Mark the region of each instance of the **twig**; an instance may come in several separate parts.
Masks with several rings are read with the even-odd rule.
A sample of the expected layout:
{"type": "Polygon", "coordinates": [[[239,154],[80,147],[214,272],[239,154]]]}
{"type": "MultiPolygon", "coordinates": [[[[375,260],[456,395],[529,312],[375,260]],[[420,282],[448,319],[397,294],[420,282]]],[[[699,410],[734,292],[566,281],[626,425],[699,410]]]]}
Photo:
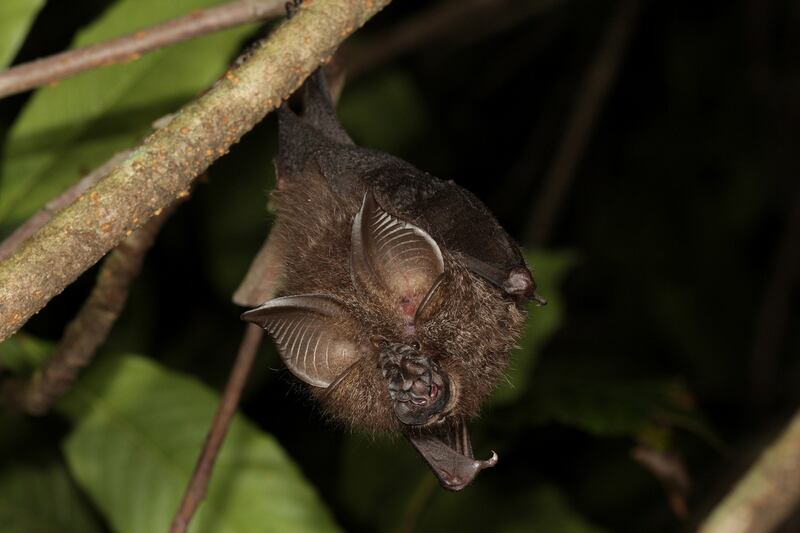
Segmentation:
{"type": "MultiPolygon", "coordinates": [[[[541,0],[537,2],[525,2],[521,3],[517,0],[448,0],[433,3],[413,16],[366,42],[356,44],[344,50],[348,75],[354,78],[378,65],[386,64],[393,58],[410,52],[450,36],[473,40],[479,36],[498,31],[509,25],[522,23],[528,16],[557,4],[561,0],[541,0]],[[464,25],[476,26],[473,31],[464,31],[464,25]],[[503,19],[493,24],[487,24],[487,19],[493,22],[498,18],[503,19]]],[[[452,38],[448,38],[448,43],[453,43],[452,38]]]]}
{"type": "Polygon", "coordinates": [[[691,487],[691,480],[683,460],[680,456],[673,452],[661,450],[640,444],[634,447],[631,452],[631,457],[651,473],[654,477],[660,481],[666,493],[669,505],[676,517],[682,520],[686,520],[688,513],[688,508],[686,500],[691,487]]]}
{"type": "Polygon", "coordinates": [[[329,57],[343,40],[387,4],[390,0],[315,0],[304,5],[294,17],[279,27],[239,65],[231,70],[207,92],[177,112],[170,122],[150,135],[122,164],[101,180],[77,201],[60,212],[20,247],[14,255],[0,263],[0,342],[22,327],[25,321],[126,236],[185,192],[196,177],[303,82],[310,73],[329,57]]]}
{"type": "Polygon", "coordinates": [[[755,340],[751,357],[751,397],[756,406],[762,406],[770,400],[774,394],[774,385],[782,339],[790,317],[792,294],[800,279],[800,202],[800,188],[798,186],[793,206],[787,216],[782,235],[775,258],[774,266],[770,275],[757,318],[755,340]]]}
{"type": "Polygon", "coordinates": [[[64,334],[49,360],[30,378],[23,381],[15,380],[3,382],[2,395],[5,402],[29,414],[38,415],[45,414],[57,399],[67,392],[78,376],[80,370],[90,362],[99,347],[106,339],[114,323],[123,309],[128,297],[130,285],[139,273],[144,259],[162,225],[168,217],[167,213],[154,218],[120,244],[107,258],[100,269],[94,289],[78,313],[65,329],[64,334]]]}
{"type": "Polygon", "coordinates": [[[284,0],[238,0],[229,3],[202,10],[150,27],[122,37],[81,48],[64,52],[13,67],[0,73],[0,98],[64,79],[84,71],[138,58],[141,54],[203,35],[243,24],[282,15],[284,0]]]}
{"type": "Polygon", "coordinates": [[[245,307],[254,307],[263,303],[275,295],[283,270],[280,253],[274,232],[270,232],[261,248],[252,262],[244,279],[234,294],[232,302],[245,307]]]}
{"type": "Polygon", "coordinates": [[[596,120],[614,81],[633,29],[641,4],[640,0],[620,0],[603,38],[603,42],[588,71],[563,137],[553,162],[543,182],[543,189],[537,200],[527,227],[525,241],[531,244],[542,245],[547,241],[555,224],[568,190],[575,176],[575,171],[594,128],[596,120]]]}
{"type": "Polygon", "coordinates": [[[417,523],[420,516],[430,502],[431,498],[437,489],[438,485],[434,477],[426,473],[420,480],[408,499],[398,532],[401,533],[412,533],[417,530],[417,523]]]}
{"type": "Polygon", "coordinates": [[[264,330],[252,324],[247,324],[233,368],[196,467],[183,498],[179,509],[174,518],[170,528],[170,533],[184,533],[198,507],[205,496],[215,461],[233,417],[262,339],[264,330]]]}
{"type": "Polygon", "coordinates": [[[786,429],[749,470],[732,491],[716,508],[699,529],[700,533],[765,533],[773,531],[785,520],[800,503],[800,410],[793,418],[786,429]]]}
{"type": "Polygon", "coordinates": [[[87,190],[94,185],[130,155],[131,151],[126,151],[117,154],[100,166],[85,176],[57,197],[49,202],[20,226],[0,244],[0,261],[4,260],[13,254],[20,245],[49,221],[56,213],[74,202],[87,190]]]}

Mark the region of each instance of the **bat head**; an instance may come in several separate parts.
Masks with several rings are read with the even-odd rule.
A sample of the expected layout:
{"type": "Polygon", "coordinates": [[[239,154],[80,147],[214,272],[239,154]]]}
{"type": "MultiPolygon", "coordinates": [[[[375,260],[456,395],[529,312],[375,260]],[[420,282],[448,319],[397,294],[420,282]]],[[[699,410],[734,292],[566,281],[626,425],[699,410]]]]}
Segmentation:
{"type": "Polygon", "coordinates": [[[438,245],[427,233],[412,224],[391,216],[380,207],[372,194],[366,194],[358,213],[353,220],[351,232],[350,276],[354,291],[377,304],[394,328],[388,335],[370,334],[368,343],[364,341],[364,323],[358,319],[359,311],[347,309],[343,302],[325,294],[309,294],[277,298],[243,314],[243,318],[268,330],[276,341],[284,363],[299,378],[312,386],[333,389],[344,380],[354,365],[366,358],[373,362],[383,379],[383,384],[398,422],[406,426],[421,427],[440,422],[452,408],[450,378],[437,361],[436,354],[427,353],[419,342],[417,329],[430,315],[444,276],[444,261],[438,245]]]}

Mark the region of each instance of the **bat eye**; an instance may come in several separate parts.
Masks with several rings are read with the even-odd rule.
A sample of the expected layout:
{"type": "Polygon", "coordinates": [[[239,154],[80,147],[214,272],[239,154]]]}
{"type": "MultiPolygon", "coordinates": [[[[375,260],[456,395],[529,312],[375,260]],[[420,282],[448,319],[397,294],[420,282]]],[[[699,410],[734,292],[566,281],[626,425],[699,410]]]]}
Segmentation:
{"type": "Polygon", "coordinates": [[[410,344],[411,347],[415,350],[419,351],[421,347],[419,342],[415,341],[412,341],[410,344]]]}

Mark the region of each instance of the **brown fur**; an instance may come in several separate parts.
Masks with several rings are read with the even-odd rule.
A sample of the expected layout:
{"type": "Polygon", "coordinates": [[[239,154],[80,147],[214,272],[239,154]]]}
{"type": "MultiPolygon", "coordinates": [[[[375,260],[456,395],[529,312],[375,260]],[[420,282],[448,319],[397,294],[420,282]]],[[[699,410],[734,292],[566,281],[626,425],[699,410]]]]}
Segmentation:
{"type": "MultiPolygon", "coordinates": [[[[360,206],[360,199],[342,197],[333,192],[317,167],[306,169],[302,179],[281,179],[273,196],[277,210],[277,222],[274,230],[284,255],[285,271],[282,295],[326,294],[340,301],[351,315],[346,325],[352,337],[362,344],[366,356],[353,365],[340,381],[328,389],[310,387],[312,395],[319,400],[328,417],[347,425],[377,432],[398,432],[402,427],[393,411],[385,380],[382,376],[370,339],[377,334],[398,343],[403,337],[403,325],[390,302],[378,294],[368,294],[355,288],[350,275],[351,230],[354,217],[360,206]]],[[[459,260],[439,243],[445,260],[445,280],[426,319],[417,325],[417,338],[424,354],[432,357],[451,380],[451,397],[447,409],[451,415],[473,417],[503,375],[512,348],[520,336],[526,313],[493,286],[471,274],[459,260]]],[[[402,219],[402,213],[391,213],[402,219]]]]}

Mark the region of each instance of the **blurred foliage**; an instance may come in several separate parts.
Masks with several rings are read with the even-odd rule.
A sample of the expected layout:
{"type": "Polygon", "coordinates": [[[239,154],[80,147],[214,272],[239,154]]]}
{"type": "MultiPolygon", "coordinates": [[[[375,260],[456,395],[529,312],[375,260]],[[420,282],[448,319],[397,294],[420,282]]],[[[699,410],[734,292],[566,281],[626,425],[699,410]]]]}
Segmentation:
{"type": "Polygon", "coordinates": [[[0,468],[0,528],[7,532],[46,533],[58,532],[71,533],[93,533],[102,531],[90,509],[72,480],[67,470],[57,455],[26,458],[15,458],[14,464],[9,463],[0,468]]]}
{"type": "Polygon", "coordinates": [[[0,7],[0,67],[4,68],[8,65],[16,54],[34,18],[43,5],[45,0],[6,0],[0,7]]]}
{"type": "MultiPolygon", "coordinates": [[[[17,223],[31,215],[36,209],[80,177],[118,151],[128,148],[149,131],[154,120],[176,109],[179,105],[205,88],[222,72],[245,37],[255,28],[251,25],[225,31],[148,54],[129,63],[96,69],[36,92],[16,121],[5,144],[0,172],[0,223],[17,223]]],[[[96,21],[77,35],[71,47],[81,47],[125,34],[201,7],[214,4],[213,0],[183,0],[167,2],[156,0],[119,0],[96,21]]]]}
{"type": "MultiPolygon", "coordinates": [[[[219,397],[192,379],[167,371],[151,361],[136,356],[122,356],[96,364],[62,402],[60,408],[75,426],[63,444],[66,460],[77,481],[107,518],[113,530],[123,532],[166,531],[179,504],[211,422],[219,397]]],[[[225,446],[217,459],[213,478],[193,529],[198,532],[297,531],[337,531],[330,517],[311,488],[272,437],[264,434],[247,421],[235,417],[228,433],[225,446]]]]}
{"type": "MultiPolygon", "coordinates": [[[[526,332],[495,395],[471,426],[477,456],[497,450],[501,462],[461,494],[444,492],[407,442],[331,428],[265,342],[194,531],[432,531],[661,532],[692,526],[734,469],[731,459],[767,435],[800,400],[800,313],[791,306],[767,396],[751,391],[755,322],[787,213],[798,190],[797,126],[796,55],[800,10],[786,0],[690,1],[645,3],[629,50],[582,159],[557,231],[548,245],[525,253],[548,306],[531,306],[526,332]],[[692,478],[688,526],[674,518],[658,478],[630,457],[638,445],[683,459],[692,478]]],[[[5,532],[64,531],[157,531],[165,529],[191,471],[243,329],[230,298],[272,223],[267,198],[274,181],[275,121],[270,116],[213,166],[165,227],[106,346],[55,412],[40,419],[0,414],[0,529],[5,532]]],[[[482,198],[516,237],[524,228],[612,9],[611,4],[584,0],[534,1],[517,13],[506,9],[451,21],[453,29],[347,82],[339,107],[341,120],[356,142],[393,153],[443,178],[452,178],[482,198]]],[[[5,135],[0,162],[0,237],[93,167],[147,134],[153,121],[207,88],[256,34],[250,26],[215,34],[0,102],[0,131],[5,135]]],[[[0,64],[20,62],[122,34],[217,1],[87,0],[81,3],[6,0],[0,3],[0,64]]],[[[1,372],[26,375],[41,365],[94,282],[93,268],[0,347],[1,372]]],[[[352,38],[359,44],[379,46],[386,32],[429,7],[429,1],[396,2],[352,38]]]]}
{"type": "Polygon", "coordinates": [[[44,341],[23,332],[20,332],[1,344],[0,342],[0,361],[4,370],[8,371],[21,376],[28,375],[32,373],[48,359],[52,350],[52,343],[44,341]]]}

